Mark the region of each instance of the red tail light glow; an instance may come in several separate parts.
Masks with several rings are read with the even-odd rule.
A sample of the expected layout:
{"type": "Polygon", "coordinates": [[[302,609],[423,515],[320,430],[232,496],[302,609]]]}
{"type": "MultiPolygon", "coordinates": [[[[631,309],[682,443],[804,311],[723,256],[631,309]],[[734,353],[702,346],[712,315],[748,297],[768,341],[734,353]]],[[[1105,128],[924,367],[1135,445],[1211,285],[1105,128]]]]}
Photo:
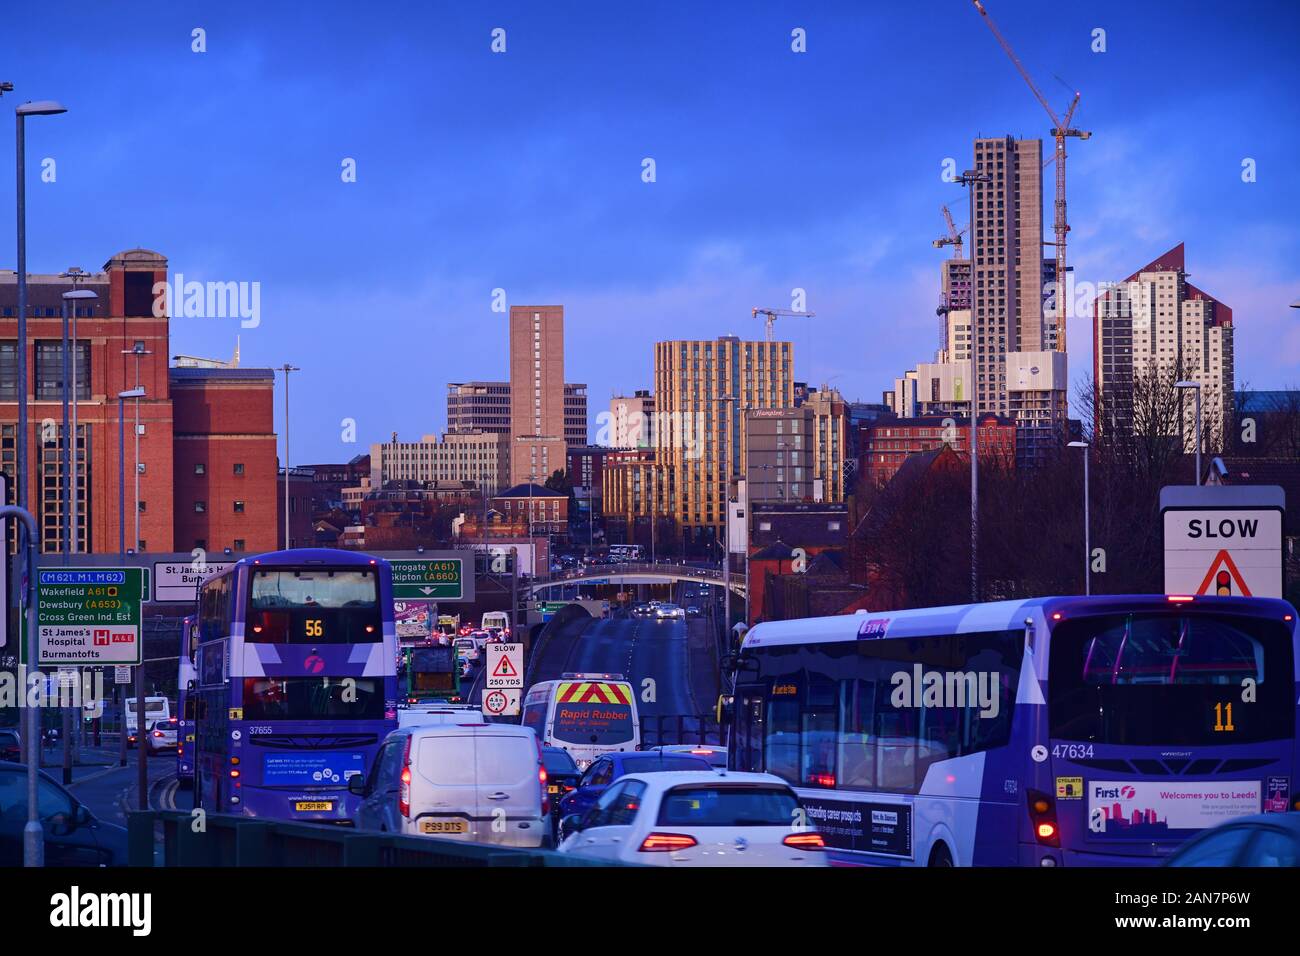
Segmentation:
{"type": "Polygon", "coordinates": [[[791,834],[783,839],[783,844],[796,849],[815,850],[825,849],[825,841],[821,834],[809,831],[791,834]]]}
{"type": "Polygon", "coordinates": [[[410,795],[412,778],[409,761],[411,741],[411,737],[407,736],[403,757],[403,765],[400,777],[399,802],[399,811],[402,816],[409,819],[410,815],[410,795]]]}
{"type": "Polygon", "coordinates": [[[808,776],[808,782],[821,786],[828,787],[834,787],[836,782],[834,774],[825,774],[813,773],[808,776]]]}
{"type": "Polygon", "coordinates": [[[1173,603],[1186,603],[1194,601],[1194,596],[1186,595],[1167,595],[1167,601],[1173,603]]]}
{"type": "Polygon", "coordinates": [[[665,833],[650,833],[644,840],[639,848],[640,852],[661,852],[685,849],[697,845],[696,839],[690,835],[665,833]]]}

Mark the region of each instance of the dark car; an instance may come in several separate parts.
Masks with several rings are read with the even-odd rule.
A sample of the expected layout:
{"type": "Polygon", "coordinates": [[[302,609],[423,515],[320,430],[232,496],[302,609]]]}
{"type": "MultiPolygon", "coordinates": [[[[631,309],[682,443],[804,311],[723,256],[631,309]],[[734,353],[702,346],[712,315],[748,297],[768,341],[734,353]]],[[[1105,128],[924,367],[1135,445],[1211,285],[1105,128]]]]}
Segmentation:
{"type": "Polygon", "coordinates": [[[637,604],[632,610],[632,616],[637,617],[651,617],[655,616],[655,609],[647,604],[637,604]]]}
{"type": "Polygon", "coordinates": [[[657,772],[694,771],[711,772],[712,768],[707,759],[698,755],[665,753],[654,751],[633,751],[606,754],[596,759],[588,768],[574,791],[565,795],[559,802],[560,839],[568,835],[564,831],[564,821],[571,817],[581,817],[592,807],[611,784],[625,775],[657,772]]]}
{"type": "Polygon", "coordinates": [[[1265,813],[1232,820],[1209,829],[1185,843],[1166,860],[1165,865],[1174,867],[1300,867],[1300,815],[1292,813],[1265,813]]]}
{"type": "MultiPolygon", "coordinates": [[[[128,861],[127,831],[123,827],[101,821],[52,778],[41,772],[38,776],[38,812],[44,831],[44,857],[46,866],[126,866],[128,861]]],[[[28,813],[26,765],[3,763],[0,767],[0,867],[21,866],[23,862],[23,832],[28,813]]]]}
{"type": "Polygon", "coordinates": [[[9,761],[16,762],[21,759],[21,749],[18,731],[13,729],[0,730],[0,761],[9,761]]]}
{"type": "Polygon", "coordinates": [[[573,759],[565,749],[557,747],[542,747],[543,764],[547,773],[547,786],[551,801],[553,830],[558,824],[559,816],[558,808],[563,797],[577,789],[582,774],[573,759]]]}

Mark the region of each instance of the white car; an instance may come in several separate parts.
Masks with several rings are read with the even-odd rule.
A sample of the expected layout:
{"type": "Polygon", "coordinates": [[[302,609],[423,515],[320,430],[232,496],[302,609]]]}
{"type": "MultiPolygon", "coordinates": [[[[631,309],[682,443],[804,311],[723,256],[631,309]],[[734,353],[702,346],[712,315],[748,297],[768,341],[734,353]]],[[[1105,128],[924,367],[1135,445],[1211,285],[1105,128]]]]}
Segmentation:
{"type": "Polygon", "coordinates": [[[177,746],[177,722],[169,719],[156,721],[151,727],[147,738],[148,746],[148,751],[150,755],[166,750],[175,750],[177,746]]]}
{"type": "Polygon", "coordinates": [[[802,816],[796,794],[783,779],[767,773],[709,773],[681,771],[644,774],[630,774],[616,780],[580,820],[565,820],[564,829],[569,835],[558,848],[562,852],[604,860],[666,866],[826,866],[825,843],[819,832],[797,825],[802,816]]]}
{"type": "Polygon", "coordinates": [[[475,665],[479,661],[480,655],[480,643],[471,636],[455,638],[454,644],[457,653],[460,658],[475,665]]]}
{"type": "Polygon", "coordinates": [[[658,605],[655,609],[655,614],[658,619],[685,619],[686,615],[685,609],[678,605],[665,603],[658,605]]]}

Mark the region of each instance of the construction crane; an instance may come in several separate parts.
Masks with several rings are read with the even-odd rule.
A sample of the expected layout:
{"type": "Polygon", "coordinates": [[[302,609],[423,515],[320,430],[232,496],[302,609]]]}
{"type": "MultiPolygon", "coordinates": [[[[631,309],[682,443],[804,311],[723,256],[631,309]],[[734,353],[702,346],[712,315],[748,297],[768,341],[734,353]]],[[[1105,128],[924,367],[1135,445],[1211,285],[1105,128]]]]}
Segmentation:
{"type": "Polygon", "coordinates": [[[943,205],[941,209],[945,220],[948,232],[946,236],[933,240],[932,244],[936,249],[948,245],[954,246],[953,258],[960,259],[963,255],[963,234],[967,232],[968,227],[964,227],[960,230],[956,229],[954,221],[947,205],[943,205]]]}
{"type": "Polygon", "coordinates": [[[777,316],[790,316],[813,317],[817,313],[778,309],[753,308],[751,316],[756,317],[761,314],[766,317],[766,342],[774,342],[774,326],[777,316]]]}
{"type": "Polygon", "coordinates": [[[1071,127],[1070,123],[1081,96],[1076,91],[1063,119],[1054,111],[992,19],[981,0],[972,0],[975,7],[1038,101],[1052,120],[1051,134],[1055,142],[1054,160],[1056,164],[1056,191],[1054,213],[1057,295],[1053,297],[1057,305],[1057,350],[1064,352],[1066,345],[1066,309],[1061,306],[1064,301],[1063,287],[1066,280],[1066,239],[1069,228],[1066,216],[1065,140],[1068,136],[1085,140],[1091,137],[1091,132],[1071,127]]]}

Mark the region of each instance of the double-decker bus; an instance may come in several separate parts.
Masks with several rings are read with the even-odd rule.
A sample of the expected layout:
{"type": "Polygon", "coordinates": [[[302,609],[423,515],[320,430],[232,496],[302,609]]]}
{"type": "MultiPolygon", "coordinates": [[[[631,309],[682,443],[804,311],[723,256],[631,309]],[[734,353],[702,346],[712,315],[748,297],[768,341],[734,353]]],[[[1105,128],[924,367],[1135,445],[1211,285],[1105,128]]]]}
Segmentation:
{"type": "Polygon", "coordinates": [[[411,644],[403,644],[401,648],[401,662],[399,666],[399,683],[405,695],[405,702],[410,705],[441,702],[454,703],[462,701],[460,690],[460,674],[461,668],[456,648],[450,644],[432,639],[411,644]]]}
{"type": "Polygon", "coordinates": [[[197,673],[194,662],[198,633],[197,616],[193,614],[183,617],[178,656],[177,724],[176,773],[180,788],[189,788],[193,786],[194,776],[194,713],[197,696],[197,673]]]}
{"type": "Polygon", "coordinates": [[[336,550],[298,549],[245,558],[201,584],[198,607],[197,700],[195,715],[195,803],[211,812],[239,813],[248,816],[348,824],[357,799],[346,790],[349,777],[367,771],[384,737],[397,726],[396,642],[390,567],[385,560],[336,550]]]}
{"type": "Polygon", "coordinates": [[[1295,608],[1276,599],[1142,595],[1050,598],[762,623],[747,632],[737,662],[730,758],[732,769],[775,772],[797,789],[810,826],[823,833],[834,862],[891,865],[1148,865],[1158,863],[1188,837],[1223,821],[1251,813],[1300,811],[1297,772],[1297,661],[1295,608]]]}

